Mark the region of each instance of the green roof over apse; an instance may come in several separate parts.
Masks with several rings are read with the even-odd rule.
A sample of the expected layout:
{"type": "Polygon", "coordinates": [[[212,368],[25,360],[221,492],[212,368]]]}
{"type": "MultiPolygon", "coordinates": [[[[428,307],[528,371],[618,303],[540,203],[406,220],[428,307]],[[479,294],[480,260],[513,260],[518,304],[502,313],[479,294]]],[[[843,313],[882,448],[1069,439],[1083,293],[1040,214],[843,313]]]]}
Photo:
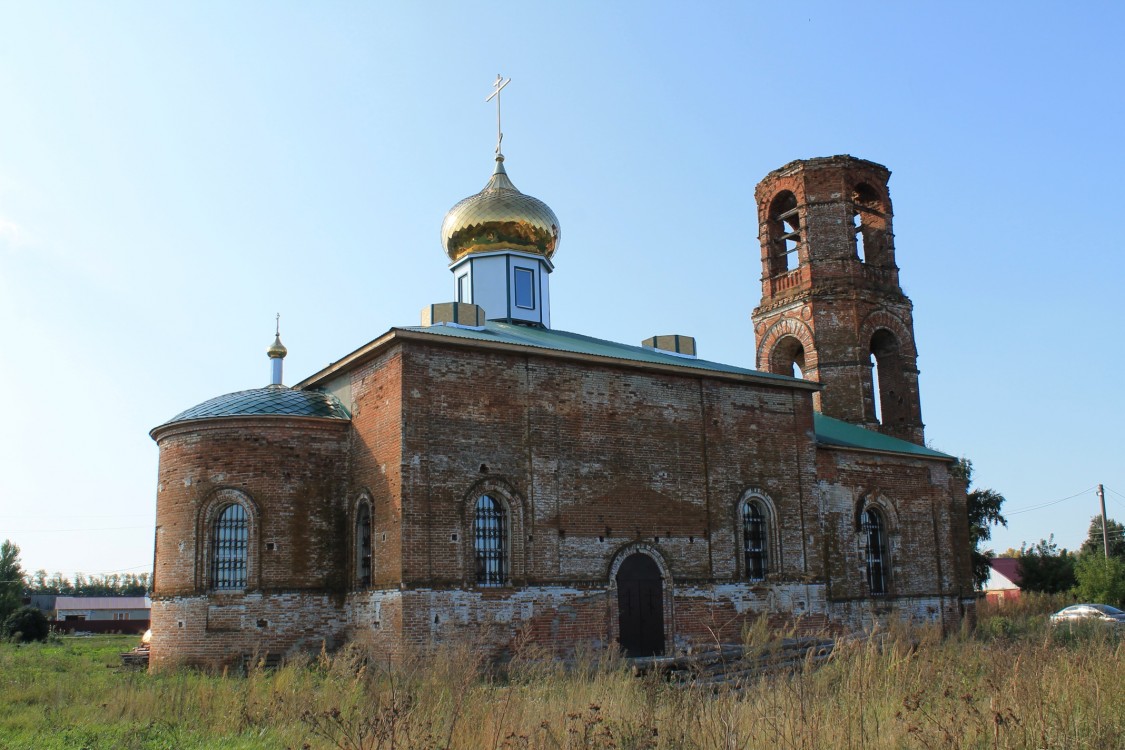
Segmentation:
{"type": "Polygon", "coordinates": [[[261,416],[317,417],[342,420],[349,420],[350,416],[344,406],[331,394],[314,390],[295,390],[285,386],[268,386],[260,388],[231,393],[208,400],[181,413],[164,423],[161,427],[179,422],[227,417],[261,416]]]}
{"type": "Polygon", "coordinates": [[[403,327],[402,330],[437,336],[530,347],[576,354],[602,357],[702,371],[748,376],[775,380],[793,385],[807,384],[799,379],[700,359],[642,346],[628,345],[555,329],[548,329],[490,320],[482,329],[447,325],[403,327]]]}
{"type": "Polygon", "coordinates": [[[880,433],[840,420],[826,416],[818,412],[814,412],[814,425],[817,442],[822,445],[908,455],[947,460],[957,460],[953,456],[880,433]]]}

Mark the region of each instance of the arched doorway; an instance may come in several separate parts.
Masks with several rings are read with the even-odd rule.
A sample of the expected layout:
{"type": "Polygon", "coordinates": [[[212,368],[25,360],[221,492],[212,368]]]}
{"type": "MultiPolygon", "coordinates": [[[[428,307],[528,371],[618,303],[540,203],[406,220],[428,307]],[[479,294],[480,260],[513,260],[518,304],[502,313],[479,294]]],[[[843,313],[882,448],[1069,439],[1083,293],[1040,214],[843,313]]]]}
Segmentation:
{"type": "Polygon", "coordinates": [[[649,555],[634,552],[622,562],[616,577],[619,615],[619,643],[627,656],[649,656],[662,654],[664,650],[664,626],[662,577],[658,565],[649,555]]]}

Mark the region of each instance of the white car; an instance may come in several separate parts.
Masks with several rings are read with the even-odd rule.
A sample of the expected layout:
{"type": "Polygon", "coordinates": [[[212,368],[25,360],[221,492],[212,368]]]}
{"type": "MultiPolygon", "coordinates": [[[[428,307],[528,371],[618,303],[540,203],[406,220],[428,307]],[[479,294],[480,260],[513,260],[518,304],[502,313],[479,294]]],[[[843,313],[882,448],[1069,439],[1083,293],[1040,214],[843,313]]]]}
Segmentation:
{"type": "Polygon", "coordinates": [[[1051,615],[1050,620],[1054,623],[1069,622],[1089,620],[1125,624],[1125,612],[1109,605],[1084,603],[1069,606],[1051,615]]]}

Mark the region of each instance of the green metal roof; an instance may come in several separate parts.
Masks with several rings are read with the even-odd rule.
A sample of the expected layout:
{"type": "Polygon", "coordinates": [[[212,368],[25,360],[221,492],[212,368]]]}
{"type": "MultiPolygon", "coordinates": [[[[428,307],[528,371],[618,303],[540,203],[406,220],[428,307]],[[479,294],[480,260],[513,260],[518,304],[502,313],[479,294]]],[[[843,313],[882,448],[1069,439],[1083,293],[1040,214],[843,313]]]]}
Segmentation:
{"type": "Polygon", "coordinates": [[[465,339],[521,346],[668,366],[700,371],[752,376],[757,378],[774,379],[781,383],[809,385],[800,379],[679,355],[641,346],[628,345],[559,330],[527,326],[490,320],[482,329],[445,325],[406,327],[399,329],[442,337],[465,339]]]}
{"type": "Polygon", "coordinates": [[[814,425],[817,442],[822,445],[834,446],[949,460],[957,460],[953,456],[877,432],[814,412],[814,425]]]}
{"type": "Polygon", "coordinates": [[[226,394],[209,400],[180,413],[160,426],[191,420],[246,416],[274,416],[319,417],[349,421],[350,417],[346,409],[336,397],[328,393],[314,390],[295,390],[285,386],[266,386],[266,387],[226,394]]]}

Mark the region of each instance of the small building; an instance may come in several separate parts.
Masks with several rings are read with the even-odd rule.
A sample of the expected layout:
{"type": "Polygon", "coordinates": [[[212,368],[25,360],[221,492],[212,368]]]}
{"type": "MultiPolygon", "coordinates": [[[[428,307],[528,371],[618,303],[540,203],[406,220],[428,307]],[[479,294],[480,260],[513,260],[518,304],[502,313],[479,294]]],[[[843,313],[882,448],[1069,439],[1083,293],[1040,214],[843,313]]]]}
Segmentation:
{"type": "Polygon", "coordinates": [[[1018,558],[994,558],[989,561],[990,568],[989,575],[983,587],[987,600],[997,603],[1020,598],[1022,575],[1018,558]]]}
{"type": "Polygon", "coordinates": [[[44,614],[48,620],[55,620],[55,601],[58,595],[52,594],[31,594],[33,595],[23,597],[23,604],[35,608],[44,614]]]}
{"type": "Polygon", "coordinates": [[[54,604],[55,616],[53,625],[59,630],[73,631],[78,630],[98,632],[117,632],[142,633],[149,628],[151,605],[150,599],[146,596],[103,596],[97,597],[57,596],[54,604]]]}

